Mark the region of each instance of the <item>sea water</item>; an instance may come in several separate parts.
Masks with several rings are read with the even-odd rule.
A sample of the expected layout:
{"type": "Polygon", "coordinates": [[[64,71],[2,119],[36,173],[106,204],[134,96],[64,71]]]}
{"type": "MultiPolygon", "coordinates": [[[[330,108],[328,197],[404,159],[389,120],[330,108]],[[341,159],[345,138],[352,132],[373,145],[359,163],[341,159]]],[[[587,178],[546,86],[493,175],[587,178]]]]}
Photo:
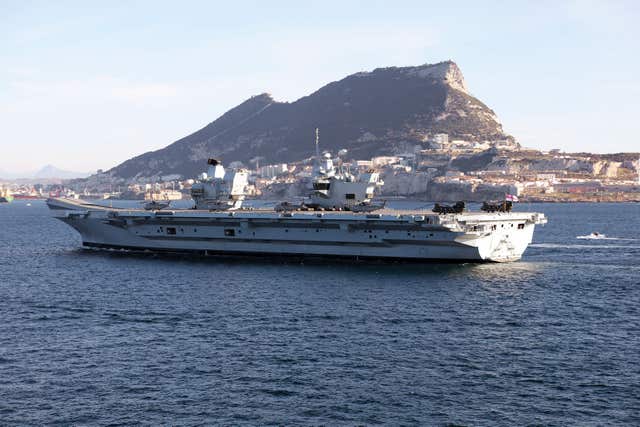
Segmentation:
{"type": "Polygon", "coordinates": [[[268,260],[223,260],[177,256],[138,255],[82,250],[78,233],[51,217],[43,201],[0,204],[0,425],[117,425],[141,423],[155,425],[368,425],[372,424],[483,425],[640,425],[640,204],[518,204],[516,210],[545,212],[550,223],[536,227],[534,241],[519,263],[436,265],[296,263],[268,260]],[[609,239],[576,239],[596,231],[609,239]]]}

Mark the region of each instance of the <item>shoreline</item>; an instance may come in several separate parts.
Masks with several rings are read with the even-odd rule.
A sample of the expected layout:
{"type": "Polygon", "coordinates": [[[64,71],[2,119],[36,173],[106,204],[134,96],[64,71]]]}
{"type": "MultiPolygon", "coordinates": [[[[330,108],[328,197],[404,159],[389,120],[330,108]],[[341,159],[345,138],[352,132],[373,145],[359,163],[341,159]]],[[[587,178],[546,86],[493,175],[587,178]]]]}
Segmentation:
{"type": "MultiPolygon", "coordinates": [[[[638,197],[628,198],[614,198],[600,197],[567,199],[563,198],[542,198],[519,196],[519,203],[547,203],[551,204],[564,203],[568,204],[573,203],[640,203],[640,194],[638,197]]],[[[447,204],[456,202],[460,200],[433,200],[418,198],[393,196],[390,198],[380,197],[380,200],[386,200],[390,202],[443,203],[447,204]]],[[[86,199],[80,198],[80,199],[94,202],[99,201],[111,202],[115,201],[132,202],[141,202],[137,199],[86,199]]],[[[10,203],[22,202],[45,201],[47,197],[24,199],[23,198],[15,199],[10,203]]],[[[249,202],[251,201],[270,202],[277,203],[279,200],[258,198],[252,198],[245,201],[249,202]]],[[[486,200],[462,200],[468,203],[482,203],[486,200]]],[[[182,202],[187,202],[192,199],[185,198],[177,201],[182,202]]]]}

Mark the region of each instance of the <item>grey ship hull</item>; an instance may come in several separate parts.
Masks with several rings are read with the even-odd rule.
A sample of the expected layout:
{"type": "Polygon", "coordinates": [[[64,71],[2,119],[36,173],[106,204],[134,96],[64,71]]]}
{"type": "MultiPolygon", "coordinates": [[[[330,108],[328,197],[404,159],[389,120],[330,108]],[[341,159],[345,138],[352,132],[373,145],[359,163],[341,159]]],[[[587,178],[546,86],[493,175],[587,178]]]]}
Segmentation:
{"type": "Polygon", "coordinates": [[[440,215],[429,212],[384,210],[379,213],[315,212],[234,211],[216,212],[190,210],[154,211],[106,208],[75,201],[52,199],[46,201],[56,216],[79,232],[84,246],[94,248],[198,253],[204,255],[318,257],[367,260],[372,259],[419,262],[438,261],[469,262],[502,262],[519,260],[531,240],[535,225],[546,223],[544,215],[536,213],[469,213],[440,215]]]}

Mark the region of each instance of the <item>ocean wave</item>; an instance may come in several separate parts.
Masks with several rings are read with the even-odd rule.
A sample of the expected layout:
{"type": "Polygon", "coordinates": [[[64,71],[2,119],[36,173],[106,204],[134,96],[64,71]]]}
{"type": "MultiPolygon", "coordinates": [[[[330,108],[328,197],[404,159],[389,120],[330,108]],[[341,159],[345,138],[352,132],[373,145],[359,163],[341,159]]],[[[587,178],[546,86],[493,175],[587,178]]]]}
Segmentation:
{"type": "Polygon", "coordinates": [[[582,235],[584,236],[576,236],[576,239],[587,240],[604,240],[625,241],[640,241],[640,239],[630,238],[610,237],[606,237],[606,235],[597,236],[586,235],[582,235]]]}
{"type": "MultiPolygon", "coordinates": [[[[640,249],[640,245],[622,245],[600,244],[567,244],[545,243],[535,243],[528,246],[536,248],[561,249],[640,249]]],[[[597,240],[603,240],[602,238],[597,240]]],[[[634,239],[628,239],[631,240],[636,240],[634,239]]]]}

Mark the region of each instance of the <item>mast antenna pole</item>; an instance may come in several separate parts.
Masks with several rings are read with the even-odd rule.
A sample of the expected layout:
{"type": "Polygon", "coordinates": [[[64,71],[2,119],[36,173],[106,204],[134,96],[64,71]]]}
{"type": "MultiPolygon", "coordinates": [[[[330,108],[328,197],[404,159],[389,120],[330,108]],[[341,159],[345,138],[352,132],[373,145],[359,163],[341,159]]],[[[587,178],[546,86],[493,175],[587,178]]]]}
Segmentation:
{"type": "Polygon", "coordinates": [[[317,168],[319,171],[320,167],[320,160],[319,141],[319,128],[316,128],[315,131],[315,144],[316,158],[316,162],[317,168]]]}

